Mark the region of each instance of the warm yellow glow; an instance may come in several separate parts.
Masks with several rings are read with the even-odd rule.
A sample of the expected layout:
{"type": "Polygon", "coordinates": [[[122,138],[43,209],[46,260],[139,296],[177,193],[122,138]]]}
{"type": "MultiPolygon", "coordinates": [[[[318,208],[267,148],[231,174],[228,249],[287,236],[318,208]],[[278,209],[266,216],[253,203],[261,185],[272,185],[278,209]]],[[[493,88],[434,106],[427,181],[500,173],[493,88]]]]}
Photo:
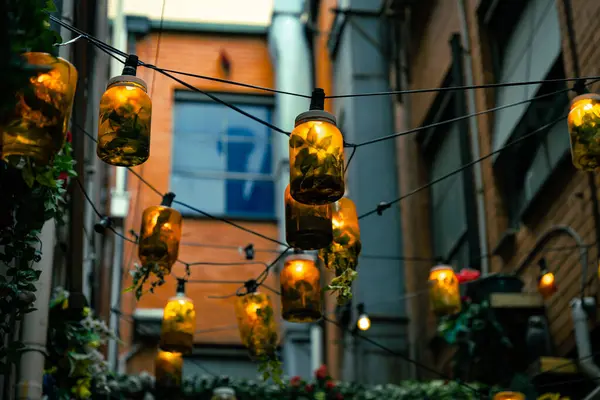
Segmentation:
{"type": "Polygon", "coordinates": [[[181,353],[171,352],[159,350],[155,360],[155,369],[156,383],[160,386],[177,387],[181,385],[183,365],[183,358],[181,353]]]}
{"type": "Polygon", "coordinates": [[[454,314],[461,310],[460,292],[458,280],[451,266],[440,265],[431,269],[429,277],[429,293],[432,310],[436,315],[440,316],[454,314]]]}
{"type": "Polygon", "coordinates": [[[249,303],[246,308],[246,313],[249,319],[254,320],[258,319],[257,318],[257,312],[261,307],[261,305],[257,303],[249,303]]]}
{"type": "Polygon", "coordinates": [[[338,217],[334,217],[333,219],[332,217],[332,222],[333,228],[337,229],[341,229],[344,225],[344,221],[338,217]]]}
{"type": "Polygon", "coordinates": [[[145,209],[142,218],[142,222],[138,250],[138,255],[141,262],[145,265],[151,263],[155,263],[164,269],[165,273],[169,273],[172,266],[178,258],[179,246],[181,236],[182,220],[181,212],[166,206],[152,206],[145,209]]]}
{"type": "Polygon", "coordinates": [[[183,295],[180,294],[168,300],[164,310],[161,329],[160,348],[165,351],[175,352],[187,354],[190,353],[193,347],[193,341],[196,323],[196,314],[193,301],[183,295]]]}
{"type": "Polygon", "coordinates": [[[557,290],[554,273],[550,272],[545,272],[540,278],[538,284],[538,290],[541,295],[545,298],[549,297],[554,294],[557,290]]]}
{"type": "Polygon", "coordinates": [[[570,111],[568,117],[568,124],[571,146],[572,161],[574,166],[581,170],[592,171],[600,166],[600,96],[596,94],[586,94],[575,97],[571,103],[570,111]]]}
{"type": "Polygon", "coordinates": [[[371,322],[369,317],[365,314],[361,314],[363,315],[360,315],[357,321],[357,326],[360,330],[364,331],[368,330],[371,326],[371,322]]]}
{"type": "Polygon", "coordinates": [[[523,393],[517,392],[510,392],[506,391],[504,392],[500,392],[495,395],[493,399],[494,400],[525,400],[525,396],[523,393]]]}
{"type": "Polygon", "coordinates": [[[278,330],[274,315],[272,304],[268,295],[263,293],[254,292],[236,298],[235,305],[235,312],[238,323],[238,327],[242,344],[248,348],[249,352],[252,357],[259,357],[265,355],[274,355],[278,342],[278,330]]]}
{"type": "Polygon", "coordinates": [[[543,285],[553,285],[555,281],[555,278],[553,273],[551,272],[547,272],[542,276],[541,281],[540,283],[543,285]]]}
{"type": "Polygon", "coordinates": [[[287,321],[300,323],[307,322],[313,322],[319,320],[322,315],[322,305],[320,279],[320,272],[313,257],[306,254],[292,254],[286,258],[284,265],[280,274],[281,295],[282,305],[282,317],[287,321]]]}

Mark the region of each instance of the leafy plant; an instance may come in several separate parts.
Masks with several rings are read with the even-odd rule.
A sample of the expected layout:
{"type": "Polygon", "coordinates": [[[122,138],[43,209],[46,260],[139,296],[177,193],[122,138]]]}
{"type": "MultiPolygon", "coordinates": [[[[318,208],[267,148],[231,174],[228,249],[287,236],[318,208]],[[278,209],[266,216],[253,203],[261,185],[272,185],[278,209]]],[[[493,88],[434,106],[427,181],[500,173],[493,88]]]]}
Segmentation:
{"type": "Polygon", "coordinates": [[[571,121],[571,117],[569,118],[570,122],[571,138],[573,142],[573,156],[583,167],[591,169],[597,168],[600,164],[600,137],[598,137],[600,126],[600,104],[593,102],[584,106],[591,105],[592,107],[588,113],[581,110],[575,111],[580,113],[580,117],[578,121],[571,121]]]}
{"type": "Polygon", "coordinates": [[[124,290],[124,293],[133,291],[137,300],[139,300],[146,292],[154,293],[155,287],[162,286],[165,282],[165,275],[166,271],[159,263],[150,263],[142,265],[135,263],[134,268],[129,272],[132,277],[132,285],[124,290]],[[150,286],[146,289],[146,284],[150,286]]]}

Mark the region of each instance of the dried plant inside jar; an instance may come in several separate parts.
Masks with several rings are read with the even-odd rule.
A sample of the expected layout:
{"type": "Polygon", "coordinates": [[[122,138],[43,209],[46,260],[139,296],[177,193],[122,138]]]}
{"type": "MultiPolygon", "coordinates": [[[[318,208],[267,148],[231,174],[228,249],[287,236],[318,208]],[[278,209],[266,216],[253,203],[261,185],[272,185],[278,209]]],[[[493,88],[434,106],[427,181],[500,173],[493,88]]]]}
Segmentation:
{"type": "Polygon", "coordinates": [[[267,294],[257,292],[253,292],[236,298],[235,311],[237,319],[241,342],[249,351],[250,356],[254,358],[260,358],[264,356],[272,357],[276,357],[276,350],[278,342],[278,338],[277,327],[271,302],[267,294]]]}
{"type": "Polygon", "coordinates": [[[138,249],[138,255],[141,262],[145,265],[151,263],[155,263],[165,270],[166,273],[170,273],[171,268],[178,258],[178,253],[181,234],[182,216],[178,211],[168,206],[162,205],[157,206],[152,206],[145,209],[143,214],[138,249]]]}
{"type": "Polygon", "coordinates": [[[568,125],[570,136],[572,159],[573,165],[580,170],[588,171],[592,171],[600,166],[600,96],[596,94],[585,94],[574,98],[571,104],[570,111],[568,117],[568,125]]]}
{"type": "Polygon", "coordinates": [[[77,71],[74,66],[65,60],[46,53],[30,52],[22,55],[30,65],[39,67],[41,72],[30,78],[30,85],[17,95],[17,104],[11,118],[0,126],[3,159],[11,165],[20,167],[31,160],[38,165],[47,165],[52,161],[54,156],[63,146],[65,141],[77,84],[77,71]]]}
{"type": "Polygon", "coordinates": [[[458,279],[451,266],[440,265],[433,268],[430,273],[429,280],[429,294],[432,311],[438,316],[442,316],[455,314],[461,311],[461,306],[460,291],[458,279]]]}
{"type": "Polygon", "coordinates": [[[295,200],[301,203],[311,205],[321,205],[333,203],[342,197],[345,191],[344,170],[344,142],[343,137],[336,125],[335,116],[321,110],[312,110],[301,114],[296,119],[296,125],[290,136],[289,143],[290,171],[290,193],[295,200]]]}
{"type": "Polygon", "coordinates": [[[295,248],[306,250],[313,250],[323,248],[330,244],[333,238],[332,221],[332,213],[330,205],[313,206],[300,203],[294,200],[290,194],[290,186],[288,185],[285,192],[285,206],[286,240],[289,245],[295,248]]]}
{"type": "Polygon", "coordinates": [[[311,322],[318,321],[322,316],[322,305],[320,279],[320,273],[312,257],[304,254],[293,254],[286,259],[284,266],[280,274],[281,295],[282,307],[282,317],[286,320],[292,322],[311,322]]]}
{"type": "Polygon", "coordinates": [[[181,353],[176,353],[159,350],[155,362],[155,368],[156,386],[163,388],[177,388],[181,387],[182,380],[183,360],[181,353]]]}
{"type": "Polygon", "coordinates": [[[193,343],[196,321],[196,316],[193,301],[181,293],[178,293],[178,295],[170,299],[165,307],[164,312],[161,330],[160,343],[160,348],[165,351],[176,352],[184,354],[189,354],[193,348],[193,343]]]}
{"type": "Polygon", "coordinates": [[[332,206],[333,212],[332,220],[333,232],[333,241],[329,246],[319,251],[318,255],[325,267],[335,272],[335,277],[326,289],[336,292],[338,304],[342,305],[348,302],[352,297],[351,286],[357,275],[356,270],[358,264],[358,260],[362,247],[359,224],[354,203],[349,198],[342,198],[332,206]]]}

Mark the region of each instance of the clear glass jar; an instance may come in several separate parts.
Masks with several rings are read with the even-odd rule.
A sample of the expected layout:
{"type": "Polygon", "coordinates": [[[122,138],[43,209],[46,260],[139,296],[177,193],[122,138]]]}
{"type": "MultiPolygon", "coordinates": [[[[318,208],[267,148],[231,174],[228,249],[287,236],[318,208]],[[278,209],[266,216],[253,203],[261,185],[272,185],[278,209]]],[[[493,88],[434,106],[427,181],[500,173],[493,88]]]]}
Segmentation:
{"type": "Polygon", "coordinates": [[[227,387],[218,387],[213,390],[213,395],[211,399],[212,400],[237,400],[236,398],[234,389],[227,387]]]}
{"type": "Polygon", "coordinates": [[[177,388],[181,387],[182,380],[183,360],[181,353],[176,353],[159,350],[155,362],[155,368],[156,386],[164,388],[177,388]]]}
{"type": "Polygon", "coordinates": [[[596,94],[585,94],[576,97],[572,100],[568,117],[568,126],[570,137],[572,160],[574,166],[578,169],[586,171],[592,171],[600,166],[600,96],[596,94]]]}
{"type": "Polygon", "coordinates": [[[282,316],[286,321],[303,323],[318,321],[322,316],[322,304],[320,278],[320,272],[312,256],[304,254],[292,254],[286,258],[285,262],[280,274],[281,295],[282,307],[282,316]]]}
{"type": "Polygon", "coordinates": [[[438,265],[431,269],[429,277],[429,293],[431,308],[435,315],[442,316],[455,314],[461,311],[461,301],[459,284],[458,279],[452,267],[445,265],[438,265]]]}
{"type": "Polygon", "coordinates": [[[161,331],[160,342],[160,349],[164,351],[175,352],[185,354],[192,353],[195,328],[196,324],[196,315],[193,301],[182,293],[178,293],[177,295],[169,299],[164,309],[161,331]]]}
{"type": "Polygon", "coordinates": [[[316,206],[306,205],[298,202],[291,197],[289,184],[286,188],[284,197],[285,205],[286,240],[289,245],[295,248],[306,250],[313,250],[323,248],[329,245],[333,241],[332,218],[332,214],[331,205],[322,205],[316,206]]]}
{"type": "Polygon", "coordinates": [[[290,135],[289,144],[290,179],[290,193],[295,200],[301,203],[311,205],[323,205],[332,203],[343,197],[345,191],[344,168],[344,139],[336,124],[335,117],[327,112],[318,110],[313,110],[298,115],[295,122],[295,128],[290,135]]]}
{"type": "Polygon", "coordinates": [[[170,273],[172,266],[177,261],[181,235],[182,223],[182,217],[180,212],[168,206],[159,205],[149,207],[144,210],[142,217],[138,249],[138,256],[142,264],[156,263],[163,269],[166,274],[170,273]]]}
{"type": "Polygon", "coordinates": [[[29,64],[49,69],[41,72],[30,78],[30,85],[24,90],[16,95],[17,102],[13,115],[6,124],[0,127],[2,147],[2,157],[8,163],[14,166],[24,165],[28,159],[38,165],[48,165],[62,148],[65,141],[75,95],[78,74],[76,68],[69,62],[59,57],[55,57],[47,53],[29,52],[22,55],[29,64]]]}
{"type": "Polygon", "coordinates": [[[267,294],[257,292],[253,292],[236,298],[235,309],[241,341],[244,346],[248,348],[249,354],[253,358],[271,357],[275,355],[278,343],[278,332],[272,304],[270,298],[267,294]]]}
{"type": "Polygon", "coordinates": [[[147,93],[147,87],[143,80],[135,76],[121,75],[112,78],[108,83],[107,88],[102,97],[100,103],[97,154],[101,160],[111,165],[129,167],[142,164],[149,158],[150,148],[150,137],[152,106],[151,100],[147,93]]]}

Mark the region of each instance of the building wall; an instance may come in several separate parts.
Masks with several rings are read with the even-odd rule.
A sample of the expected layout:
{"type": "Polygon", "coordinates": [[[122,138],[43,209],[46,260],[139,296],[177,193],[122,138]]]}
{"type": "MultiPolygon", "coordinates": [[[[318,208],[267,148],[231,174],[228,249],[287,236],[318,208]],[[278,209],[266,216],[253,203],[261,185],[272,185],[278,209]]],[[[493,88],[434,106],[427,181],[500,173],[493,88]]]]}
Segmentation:
{"type": "MultiPolygon", "coordinates": [[[[136,42],[136,52],[140,59],[170,69],[177,69],[196,74],[225,78],[219,67],[218,58],[221,51],[225,51],[231,62],[231,74],[228,79],[270,87],[274,84],[265,35],[238,35],[173,32],[164,32],[160,40],[159,58],[155,61],[158,33],[152,32],[136,42]]],[[[160,191],[164,193],[168,191],[171,164],[174,91],[185,88],[173,80],[140,67],[138,75],[147,82],[153,103],[151,157],[147,162],[135,170],[160,191]]],[[[219,221],[185,218],[183,224],[182,242],[178,257],[187,262],[243,262],[246,258],[237,250],[190,246],[186,242],[214,245],[239,246],[244,247],[250,242],[259,250],[276,250],[274,244],[219,221]]],[[[195,339],[196,344],[240,344],[233,307],[234,297],[223,299],[212,299],[208,296],[221,296],[234,293],[241,284],[201,284],[187,283],[186,294],[194,300],[197,312],[197,330],[209,330],[215,328],[230,327],[230,329],[196,334],[195,339]]],[[[193,266],[190,280],[202,280],[243,281],[257,276],[265,267],[261,265],[241,266],[193,266]]],[[[146,207],[159,204],[161,199],[147,187],[139,184],[139,180],[129,173],[128,180],[128,189],[132,196],[126,227],[126,232],[130,229],[139,230],[141,214],[146,207]]],[[[154,294],[147,294],[137,303],[132,293],[124,293],[121,298],[123,314],[132,314],[135,308],[163,308],[168,298],[175,294],[175,279],[169,276],[165,285],[158,288],[154,294]]],[[[205,80],[182,77],[185,81],[203,90],[210,91],[254,94],[258,91],[205,80]]],[[[277,238],[278,231],[276,221],[259,222],[235,221],[244,226],[272,238],[277,238]]],[[[120,326],[122,338],[127,344],[121,348],[122,352],[131,349],[132,324],[123,319],[120,326]]],[[[129,270],[137,260],[137,248],[127,243],[124,254],[124,268],[129,270]]],[[[152,362],[134,360],[130,361],[131,370],[151,369],[152,362]]],[[[255,261],[270,262],[276,256],[273,252],[257,251],[255,261]]],[[[172,268],[175,275],[184,276],[184,269],[180,263],[172,268]]],[[[143,350],[141,357],[154,358],[153,351],[143,350]]],[[[127,273],[122,287],[131,286],[131,277],[127,273]]],[[[274,287],[274,279],[271,275],[265,282],[274,287]]],[[[278,299],[274,299],[274,305],[278,307],[278,299]]]]}
{"type": "MultiPolygon", "coordinates": [[[[585,174],[574,169],[568,159],[552,175],[550,184],[542,190],[533,204],[534,210],[514,231],[515,246],[490,257],[492,272],[510,272],[531,251],[538,237],[554,225],[567,225],[579,233],[587,244],[596,242],[589,185],[585,174]]],[[[409,63],[411,80],[409,89],[440,87],[452,63],[449,42],[452,33],[460,33],[457,1],[433,0],[429,10],[417,9],[412,11],[409,63]]],[[[552,336],[558,354],[565,355],[574,350],[573,328],[568,302],[578,293],[581,274],[577,249],[544,253],[550,269],[555,271],[559,292],[545,302],[552,336]]],[[[422,228],[429,226],[429,192],[423,191],[402,202],[404,249],[406,256],[431,258],[432,254],[428,229],[422,228]]],[[[491,158],[482,162],[488,245],[490,252],[497,248],[509,227],[506,203],[491,158]]],[[[490,59],[489,35],[476,12],[481,1],[466,0],[466,16],[471,44],[472,65],[475,85],[494,83],[494,77],[490,59]]],[[[573,0],[573,5],[577,46],[583,75],[595,75],[600,55],[592,44],[598,22],[588,17],[598,12],[599,4],[582,0],[573,0]]],[[[398,139],[401,192],[405,193],[428,182],[427,173],[420,147],[413,134],[398,139]]],[[[421,127],[433,104],[435,94],[409,95],[409,127],[421,127]]],[[[414,261],[405,261],[407,292],[416,292],[425,288],[430,264],[414,261]]],[[[494,113],[477,116],[482,157],[492,151],[494,113]]],[[[569,51],[562,1],[557,1],[562,40],[562,48],[566,77],[573,77],[574,73],[569,51]]],[[[418,337],[433,338],[435,321],[431,318],[412,319],[411,331],[418,337]]],[[[475,90],[476,112],[495,107],[495,89],[480,90],[475,90]]],[[[535,261],[522,275],[525,286],[524,291],[535,292],[538,269],[535,261]]],[[[427,301],[414,301],[410,307],[411,315],[427,315],[427,301]]],[[[547,248],[574,246],[569,237],[561,237],[548,244],[547,248]]],[[[426,343],[423,339],[419,345],[420,359],[429,363],[433,362],[426,343]]],[[[591,246],[588,276],[592,277],[596,270],[596,246],[591,246]]],[[[589,293],[597,293],[597,280],[593,280],[589,293]]]]}

